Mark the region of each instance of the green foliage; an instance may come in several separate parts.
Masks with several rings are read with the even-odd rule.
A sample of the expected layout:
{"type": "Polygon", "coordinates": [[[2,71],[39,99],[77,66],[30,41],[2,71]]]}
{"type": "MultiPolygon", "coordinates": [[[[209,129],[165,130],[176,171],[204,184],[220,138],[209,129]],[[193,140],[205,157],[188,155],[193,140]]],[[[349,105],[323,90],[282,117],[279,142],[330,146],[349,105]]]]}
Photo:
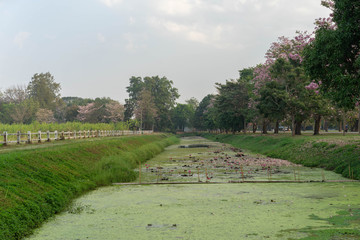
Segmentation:
{"type": "Polygon", "coordinates": [[[171,119],[171,111],[175,105],[175,100],[179,97],[178,90],[172,86],[174,81],[169,80],[165,77],[154,76],[152,77],[144,77],[144,80],[140,77],[130,77],[130,84],[127,88],[127,92],[129,93],[129,99],[126,99],[125,109],[126,107],[125,115],[125,119],[130,119],[134,115],[135,111],[138,106],[138,102],[142,91],[146,90],[150,92],[156,109],[156,113],[155,130],[160,131],[168,130],[172,128],[171,119]]]}
{"type": "Polygon", "coordinates": [[[172,111],[172,121],[174,125],[175,129],[175,130],[179,130],[184,131],[185,127],[192,127],[191,122],[195,113],[195,111],[193,107],[190,106],[192,105],[186,104],[177,104],[175,108],[172,111]]]}
{"type": "Polygon", "coordinates": [[[360,61],[359,55],[360,45],[360,33],[359,29],[360,11],[360,2],[351,0],[335,0],[334,13],[333,19],[337,26],[336,28],[329,28],[321,27],[316,32],[315,40],[304,50],[305,59],[304,64],[307,71],[311,78],[322,82],[321,89],[341,107],[349,109],[353,109],[360,96],[360,83],[359,79],[360,61]]]}
{"type": "Polygon", "coordinates": [[[279,121],[285,118],[286,110],[287,104],[286,106],[287,96],[285,91],[285,87],[274,81],[271,82],[267,83],[260,91],[260,95],[259,102],[257,106],[258,108],[260,113],[266,118],[279,121]]]}
{"type": "Polygon", "coordinates": [[[215,111],[214,106],[215,96],[210,94],[203,98],[196,109],[194,117],[194,124],[195,128],[202,131],[207,130],[211,130],[216,128],[215,117],[215,111]]]}
{"type": "MultiPolygon", "coordinates": [[[[139,163],[147,160],[159,153],[167,146],[178,141],[177,137],[171,137],[167,135],[151,135],[147,136],[141,136],[105,139],[90,141],[69,141],[68,144],[56,145],[49,147],[7,152],[0,155],[0,239],[20,239],[29,234],[44,221],[56,213],[63,211],[75,197],[98,186],[108,185],[115,181],[129,181],[134,180],[136,176],[133,170],[139,163]]],[[[74,213],[81,211],[81,207],[73,208],[74,213]]]]}
{"type": "Polygon", "coordinates": [[[48,72],[46,73],[34,74],[27,88],[30,97],[39,103],[40,108],[42,108],[54,110],[57,105],[57,101],[60,97],[59,93],[61,88],[59,83],[56,83],[54,77],[48,72]]]}
{"type": "Polygon", "coordinates": [[[248,92],[247,83],[240,81],[226,81],[226,84],[217,83],[218,94],[215,99],[215,107],[216,109],[218,122],[221,123],[220,127],[226,131],[230,131],[234,132],[239,131],[243,128],[246,121],[246,115],[248,107],[249,96],[248,92]]]}
{"type": "MultiPolygon", "coordinates": [[[[303,68],[295,62],[287,61],[282,58],[278,58],[275,62],[270,68],[271,76],[279,82],[279,85],[276,90],[278,98],[279,103],[286,103],[286,113],[292,117],[293,125],[292,127],[294,132],[293,134],[300,135],[300,128],[303,121],[309,117],[310,113],[309,99],[312,97],[308,90],[304,87],[311,81],[305,76],[303,68]],[[280,85],[283,89],[281,91],[280,85]]],[[[283,112],[279,110],[278,112],[283,112]]]]}

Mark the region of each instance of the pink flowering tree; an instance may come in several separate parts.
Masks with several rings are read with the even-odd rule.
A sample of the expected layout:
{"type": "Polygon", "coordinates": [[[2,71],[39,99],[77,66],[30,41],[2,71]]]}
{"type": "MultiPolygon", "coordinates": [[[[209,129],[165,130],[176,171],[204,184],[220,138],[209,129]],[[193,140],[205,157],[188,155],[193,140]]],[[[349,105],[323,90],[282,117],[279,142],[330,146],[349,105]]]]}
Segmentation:
{"type": "Polygon", "coordinates": [[[79,106],[78,112],[77,119],[82,122],[89,122],[94,123],[98,122],[95,116],[95,113],[103,106],[96,106],[96,105],[95,101],[84,106],[79,106]]]}
{"type": "MultiPolygon", "coordinates": [[[[285,109],[292,122],[293,135],[297,134],[301,134],[301,124],[309,115],[309,110],[306,99],[310,96],[304,87],[310,82],[304,73],[302,65],[303,60],[302,53],[303,49],[312,41],[312,36],[306,32],[297,32],[296,36],[292,39],[284,37],[280,37],[277,42],[272,43],[265,55],[266,59],[265,63],[256,67],[254,71],[254,89],[253,93],[264,102],[258,102],[258,108],[260,108],[263,116],[265,117],[263,121],[263,132],[266,132],[266,116],[268,116],[278,124],[282,117],[285,109]],[[274,110],[278,109],[277,114],[267,114],[269,108],[274,110]],[[276,87],[273,92],[269,88],[269,92],[263,89],[268,87],[272,88],[276,87]],[[286,105],[281,104],[273,100],[278,99],[282,104],[285,100],[286,105]],[[272,105],[267,103],[269,99],[273,99],[272,105]],[[268,96],[260,96],[261,92],[268,96]],[[279,92],[282,87],[284,94],[279,92]],[[277,83],[271,85],[271,81],[277,83]],[[272,95],[277,92],[278,96],[272,95]],[[283,109],[278,108],[281,105],[283,109]],[[280,93],[281,99],[279,97],[280,93]]],[[[275,132],[279,131],[275,128],[275,132]]]]}
{"type": "Polygon", "coordinates": [[[114,123],[118,122],[123,121],[124,117],[124,106],[118,102],[116,101],[110,101],[109,103],[105,104],[105,113],[104,118],[108,120],[110,122],[114,123]]]}

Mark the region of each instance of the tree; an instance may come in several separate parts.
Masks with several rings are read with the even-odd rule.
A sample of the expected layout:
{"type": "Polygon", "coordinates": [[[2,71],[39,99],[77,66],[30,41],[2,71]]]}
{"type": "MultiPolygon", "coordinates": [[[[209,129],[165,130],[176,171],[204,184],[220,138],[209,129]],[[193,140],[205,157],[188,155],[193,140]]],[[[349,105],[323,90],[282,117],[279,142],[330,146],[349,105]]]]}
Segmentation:
{"type": "Polygon", "coordinates": [[[39,107],[38,102],[37,102],[32,99],[27,99],[18,104],[12,104],[10,105],[10,109],[8,109],[8,113],[11,118],[13,123],[23,124],[24,123],[29,124],[33,121],[35,117],[35,113],[36,113],[39,107]]]}
{"type": "Polygon", "coordinates": [[[78,110],[79,110],[79,106],[75,105],[70,105],[72,106],[67,106],[65,110],[65,119],[67,122],[71,122],[77,120],[78,110]]]}
{"type": "Polygon", "coordinates": [[[24,101],[29,98],[29,97],[26,90],[26,86],[16,85],[18,86],[11,87],[7,89],[2,93],[1,102],[8,103],[13,103],[18,104],[24,101]]]}
{"type": "Polygon", "coordinates": [[[39,107],[42,108],[46,109],[55,110],[57,101],[56,100],[61,97],[60,96],[60,92],[59,94],[61,88],[59,83],[56,83],[53,76],[48,72],[46,73],[34,74],[29,84],[28,85],[27,90],[30,97],[39,103],[39,107]]]}
{"type": "Polygon", "coordinates": [[[96,123],[98,122],[96,111],[97,111],[103,106],[96,106],[96,103],[94,102],[92,103],[90,103],[85,106],[80,106],[78,107],[78,111],[77,120],[81,121],[82,122],[96,123]]]}
{"type": "Polygon", "coordinates": [[[185,101],[188,106],[189,106],[190,110],[190,112],[188,118],[188,127],[194,127],[195,123],[194,124],[195,118],[195,112],[198,106],[199,106],[199,101],[195,98],[193,97],[185,101]]]}
{"type": "Polygon", "coordinates": [[[304,49],[304,65],[307,72],[310,76],[320,84],[320,89],[339,106],[348,110],[353,109],[360,96],[360,60],[359,56],[360,48],[360,33],[359,29],[360,15],[360,2],[351,0],[334,0],[334,2],[331,1],[325,2],[329,8],[333,8],[333,19],[329,19],[328,22],[332,20],[335,24],[318,24],[314,41],[313,41],[304,49]]]}
{"type": "Polygon", "coordinates": [[[137,103],[136,104],[135,113],[136,119],[140,122],[141,126],[141,129],[154,129],[155,119],[157,115],[157,110],[154,102],[153,97],[149,91],[145,89],[143,90],[142,90],[138,97],[137,103]]]}
{"type": "Polygon", "coordinates": [[[185,131],[185,127],[192,127],[192,123],[191,121],[193,120],[195,111],[192,105],[190,104],[177,104],[175,108],[173,110],[172,117],[172,121],[174,125],[175,130],[178,130],[185,131]]]}
{"type": "Polygon", "coordinates": [[[226,84],[216,83],[216,87],[218,91],[218,95],[216,96],[215,105],[218,115],[218,120],[220,128],[226,131],[231,131],[234,133],[241,130],[245,128],[246,124],[246,115],[248,107],[248,101],[249,99],[247,86],[245,82],[232,80],[230,81],[226,81],[226,84]]]}
{"type": "Polygon", "coordinates": [[[276,79],[284,88],[284,92],[286,101],[286,105],[287,113],[290,115],[292,123],[292,135],[300,135],[302,122],[307,119],[310,114],[308,102],[309,104],[310,93],[306,90],[305,86],[310,82],[304,73],[304,72],[302,67],[294,62],[287,61],[286,59],[280,58],[275,61],[275,63],[271,66],[270,70],[272,78],[276,79]]]}
{"type": "Polygon", "coordinates": [[[216,115],[211,113],[215,112],[214,104],[215,100],[215,96],[211,94],[209,94],[202,99],[195,111],[194,118],[194,127],[198,130],[204,131],[207,130],[214,130],[216,125],[213,116],[216,115]]]}
{"type": "Polygon", "coordinates": [[[168,130],[172,127],[171,118],[171,111],[173,107],[174,109],[176,99],[179,97],[178,90],[172,86],[174,81],[169,80],[165,77],[154,76],[152,77],[146,77],[142,80],[141,77],[130,77],[130,86],[126,88],[129,95],[129,99],[126,99],[125,109],[125,119],[130,119],[134,114],[136,107],[137,102],[139,98],[141,91],[146,90],[150,92],[153,99],[154,104],[156,108],[156,116],[154,126],[155,130],[160,131],[164,131],[168,130]]]}
{"type": "Polygon", "coordinates": [[[130,85],[126,88],[129,95],[129,99],[126,99],[125,102],[125,110],[124,115],[125,121],[126,121],[130,120],[133,116],[135,112],[136,104],[138,100],[139,96],[141,92],[144,88],[144,83],[141,77],[137,77],[133,76],[129,79],[130,85]]]}
{"type": "Polygon", "coordinates": [[[285,89],[285,87],[277,82],[273,81],[266,84],[260,91],[260,98],[258,99],[258,103],[257,107],[259,111],[264,117],[266,119],[274,120],[276,123],[274,133],[278,134],[279,130],[279,122],[284,119],[286,115],[287,105],[287,95],[285,89]]]}
{"type": "Polygon", "coordinates": [[[124,118],[124,106],[118,102],[116,101],[110,101],[109,103],[105,104],[105,109],[106,113],[105,118],[114,123],[122,121],[124,118]]]}
{"type": "Polygon", "coordinates": [[[54,114],[51,110],[47,109],[39,109],[36,114],[36,120],[41,123],[51,123],[55,122],[54,114]]]}

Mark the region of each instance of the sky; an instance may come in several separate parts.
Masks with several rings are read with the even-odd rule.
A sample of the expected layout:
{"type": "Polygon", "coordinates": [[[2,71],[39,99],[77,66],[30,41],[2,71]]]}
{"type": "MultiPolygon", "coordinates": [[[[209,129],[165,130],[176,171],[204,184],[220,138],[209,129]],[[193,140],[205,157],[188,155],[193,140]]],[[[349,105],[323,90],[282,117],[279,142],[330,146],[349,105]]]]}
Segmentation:
{"type": "Polygon", "coordinates": [[[329,10],[321,6],[320,0],[132,0],[0,0],[0,91],[16,85],[27,85],[35,73],[50,72],[61,85],[61,96],[75,96],[87,98],[108,97],[123,102],[128,97],[126,90],[131,76],[164,76],[173,81],[181,96],[177,102],[182,102],[195,96],[199,101],[208,94],[216,93],[215,82],[223,83],[227,80],[239,78],[238,71],[264,62],[264,56],[271,43],[281,36],[293,37],[297,30],[313,32],[314,27],[313,23],[316,18],[329,16],[329,10]]]}

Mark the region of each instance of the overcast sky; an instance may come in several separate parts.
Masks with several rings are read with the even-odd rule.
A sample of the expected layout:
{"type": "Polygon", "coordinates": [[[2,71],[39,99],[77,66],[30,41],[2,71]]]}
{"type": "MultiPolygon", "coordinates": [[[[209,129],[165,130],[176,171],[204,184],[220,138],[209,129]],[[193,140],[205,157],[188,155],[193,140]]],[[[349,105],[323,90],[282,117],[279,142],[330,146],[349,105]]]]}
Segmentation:
{"type": "Polygon", "coordinates": [[[238,70],[264,62],[264,55],[271,43],[281,36],[294,36],[296,30],[303,30],[313,31],[315,18],[328,16],[329,11],[320,5],[321,0],[133,0],[0,0],[0,90],[16,85],[27,84],[35,73],[50,72],[61,85],[61,96],[98,97],[110,97],[123,103],[127,95],[126,90],[131,76],[164,76],[173,81],[181,96],[179,103],[194,96],[200,101],[206,94],[215,93],[214,83],[238,77],[238,70]]]}

